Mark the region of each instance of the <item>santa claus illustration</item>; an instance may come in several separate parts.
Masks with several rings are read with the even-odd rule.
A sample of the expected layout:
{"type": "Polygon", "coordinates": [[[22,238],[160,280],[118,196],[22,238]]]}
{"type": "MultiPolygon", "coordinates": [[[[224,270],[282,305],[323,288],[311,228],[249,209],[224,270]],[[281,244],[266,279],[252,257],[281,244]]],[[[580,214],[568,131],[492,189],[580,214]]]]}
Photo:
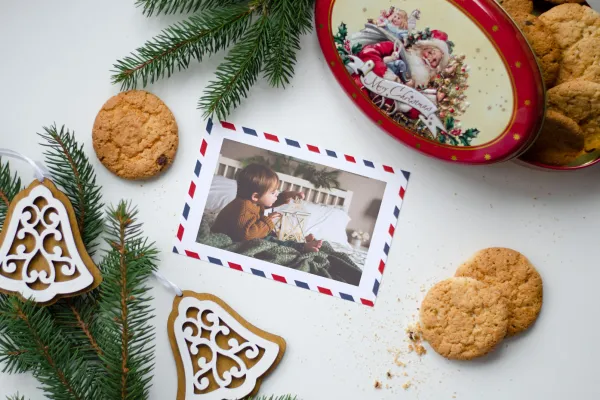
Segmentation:
{"type": "Polygon", "coordinates": [[[380,77],[412,87],[426,87],[448,64],[450,57],[449,47],[446,42],[448,38],[446,33],[434,30],[430,39],[417,41],[403,52],[403,45],[395,41],[387,40],[372,44],[365,45],[357,55],[364,63],[370,61],[374,62],[373,72],[380,77]]]}

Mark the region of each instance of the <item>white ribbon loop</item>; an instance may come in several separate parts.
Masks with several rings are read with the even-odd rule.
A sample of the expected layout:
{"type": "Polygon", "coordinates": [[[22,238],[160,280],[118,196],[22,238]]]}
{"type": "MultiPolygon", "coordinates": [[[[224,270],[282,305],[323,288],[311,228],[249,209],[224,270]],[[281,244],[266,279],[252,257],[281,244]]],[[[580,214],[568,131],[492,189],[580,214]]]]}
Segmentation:
{"type": "Polygon", "coordinates": [[[34,174],[36,178],[41,182],[46,178],[51,179],[51,175],[42,162],[35,161],[30,158],[15,151],[10,149],[0,148],[0,156],[5,156],[10,157],[24,161],[30,164],[34,170],[34,174]]]}
{"type": "Polygon", "coordinates": [[[152,272],[156,279],[166,288],[174,292],[176,296],[181,297],[183,296],[183,292],[180,288],[157,271],[152,272]]]}

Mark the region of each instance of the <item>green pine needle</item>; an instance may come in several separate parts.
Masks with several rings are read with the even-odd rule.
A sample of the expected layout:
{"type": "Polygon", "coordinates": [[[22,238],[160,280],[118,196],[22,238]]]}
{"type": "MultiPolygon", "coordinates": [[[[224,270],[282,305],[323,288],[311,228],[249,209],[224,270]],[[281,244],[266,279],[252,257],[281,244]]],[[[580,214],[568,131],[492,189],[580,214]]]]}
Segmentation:
{"type": "Polygon", "coordinates": [[[312,18],[311,14],[312,10],[312,1],[308,0],[278,0],[273,3],[270,12],[272,22],[270,26],[268,50],[265,62],[264,75],[271,85],[275,87],[285,87],[290,81],[294,74],[294,67],[296,63],[296,53],[300,48],[300,35],[310,32],[312,18]]]}
{"type": "MultiPolygon", "coordinates": [[[[4,296],[0,302],[0,323],[2,336],[9,337],[12,345],[22,353],[22,361],[31,369],[34,376],[41,384],[41,388],[49,398],[60,400],[81,400],[93,398],[98,398],[97,386],[94,375],[85,362],[55,323],[48,308],[39,306],[33,303],[21,301],[13,296],[4,296]]],[[[18,367],[14,367],[13,371],[18,372],[18,367]]]]}
{"type": "Polygon", "coordinates": [[[0,157],[0,225],[3,224],[10,203],[16,194],[22,190],[22,186],[20,178],[18,177],[16,173],[12,174],[10,167],[8,162],[4,162],[0,157]]]}
{"type": "Polygon", "coordinates": [[[10,396],[7,397],[6,400],[25,400],[25,397],[18,394],[17,392],[17,394],[10,396]]]}
{"type": "Polygon", "coordinates": [[[204,117],[208,118],[215,113],[219,119],[225,119],[232,109],[239,105],[243,97],[245,98],[251,86],[256,82],[264,60],[269,40],[270,23],[267,16],[261,15],[239,42],[234,46],[216,72],[217,80],[211,81],[205,90],[204,95],[200,100],[198,106],[204,110],[204,117]]]}
{"type": "Polygon", "coordinates": [[[76,142],[75,135],[63,126],[59,131],[56,126],[44,127],[44,132],[39,134],[45,142],[40,144],[47,148],[44,153],[47,166],[52,174],[53,180],[68,197],[73,206],[82,240],[88,252],[92,257],[96,245],[95,241],[102,232],[103,226],[102,210],[103,206],[100,186],[96,184],[96,176],[93,168],[81,145],[76,142]]]}
{"type": "Polygon", "coordinates": [[[130,204],[121,201],[115,209],[111,207],[108,213],[107,243],[111,247],[100,266],[104,279],[100,289],[99,304],[100,312],[97,337],[103,353],[100,358],[106,366],[106,372],[99,379],[106,399],[128,399],[135,400],[147,398],[154,365],[154,329],[150,322],[153,317],[146,282],[151,273],[156,269],[157,251],[142,235],[142,225],[136,222],[137,212],[130,204]]]}
{"type": "Polygon", "coordinates": [[[188,68],[191,59],[201,61],[204,56],[213,54],[237,42],[250,25],[253,11],[246,5],[237,5],[225,4],[217,8],[207,10],[184,21],[175,24],[162,31],[159,35],[147,42],[128,57],[118,61],[114,66],[113,83],[120,83],[122,89],[131,89],[137,87],[140,79],[143,87],[153,83],[166,75],[170,77],[176,68],[180,70],[188,68]]]}
{"type": "Polygon", "coordinates": [[[149,16],[163,14],[188,13],[209,9],[213,7],[239,2],[239,0],[136,0],[136,6],[143,8],[144,15],[149,16]]]}

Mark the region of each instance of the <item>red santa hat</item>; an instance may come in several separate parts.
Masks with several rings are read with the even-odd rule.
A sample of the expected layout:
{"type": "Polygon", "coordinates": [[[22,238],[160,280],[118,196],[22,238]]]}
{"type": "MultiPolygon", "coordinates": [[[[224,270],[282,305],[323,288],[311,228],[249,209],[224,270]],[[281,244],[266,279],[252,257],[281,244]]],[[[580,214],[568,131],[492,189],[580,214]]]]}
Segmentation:
{"type": "Polygon", "coordinates": [[[431,30],[432,35],[431,38],[427,40],[421,40],[416,43],[420,46],[429,46],[437,48],[442,52],[443,57],[440,64],[440,67],[443,68],[448,64],[450,57],[450,49],[447,43],[448,36],[445,32],[437,30],[431,30]]]}

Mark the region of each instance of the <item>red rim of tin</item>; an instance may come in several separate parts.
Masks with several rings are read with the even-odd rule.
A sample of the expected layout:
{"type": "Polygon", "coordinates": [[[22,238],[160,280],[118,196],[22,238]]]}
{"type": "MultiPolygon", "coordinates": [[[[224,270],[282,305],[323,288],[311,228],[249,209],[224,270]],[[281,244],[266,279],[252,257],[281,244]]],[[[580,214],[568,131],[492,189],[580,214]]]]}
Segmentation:
{"type": "Polygon", "coordinates": [[[568,171],[578,170],[590,167],[599,163],[600,163],[600,157],[584,164],[573,166],[564,166],[544,164],[543,163],[525,160],[520,158],[516,160],[519,164],[523,164],[523,165],[536,167],[536,168],[545,170],[568,171]]]}
{"type": "Polygon", "coordinates": [[[318,38],[325,58],[338,82],[366,115],[389,134],[410,147],[430,156],[447,161],[469,164],[489,164],[509,160],[521,154],[536,138],[543,122],[545,111],[545,90],[540,70],[531,48],[514,22],[494,0],[475,0],[465,1],[447,0],[476,24],[493,44],[503,60],[508,74],[513,84],[514,108],[511,121],[500,135],[491,141],[481,145],[465,147],[446,145],[427,139],[403,127],[382,113],[364,94],[351,78],[338,54],[333,38],[331,16],[336,0],[317,0],[315,14],[318,38]]]}

